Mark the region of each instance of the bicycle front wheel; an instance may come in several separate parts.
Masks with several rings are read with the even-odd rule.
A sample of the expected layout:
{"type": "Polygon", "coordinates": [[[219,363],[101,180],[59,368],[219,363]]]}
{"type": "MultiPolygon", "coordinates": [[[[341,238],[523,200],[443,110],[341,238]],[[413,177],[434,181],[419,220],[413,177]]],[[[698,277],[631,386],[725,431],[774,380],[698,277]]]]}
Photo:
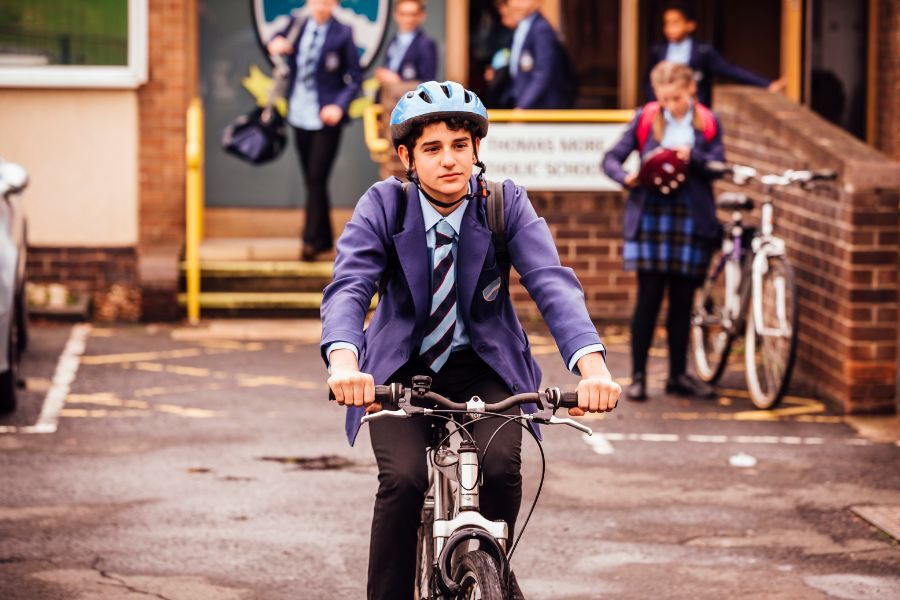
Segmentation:
{"type": "Polygon", "coordinates": [[[725,368],[733,340],[730,329],[731,325],[728,308],[726,304],[726,278],[725,270],[727,263],[721,259],[721,253],[716,253],[712,262],[713,267],[699,292],[695,297],[691,326],[691,344],[696,372],[700,379],[706,383],[713,384],[720,378],[725,368]]]}
{"type": "Polygon", "coordinates": [[[462,600],[504,600],[508,597],[501,582],[498,566],[492,557],[487,553],[481,550],[477,550],[464,554],[455,569],[454,580],[460,587],[458,598],[462,600]]]}
{"type": "Polygon", "coordinates": [[[417,543],[417,558],[414,600],[424,600],[434,597],[431,589],[432,583],[434,544],[433,540],[434,512],[433,506],[426,505],[422,511],[417,543]]]}
{"type": "Polygon", "coordinates": [[[791,265],[781,256],[768,256],[766,260],[766,267],[763,273],[753,273],[753,285],[749,316],[747,320],[745,339],[745,359],[748,390],[753,404],[759,409],[769,409],[779,404],[788,390],[797,348],[798,311],[795,278],[791,265]]]}

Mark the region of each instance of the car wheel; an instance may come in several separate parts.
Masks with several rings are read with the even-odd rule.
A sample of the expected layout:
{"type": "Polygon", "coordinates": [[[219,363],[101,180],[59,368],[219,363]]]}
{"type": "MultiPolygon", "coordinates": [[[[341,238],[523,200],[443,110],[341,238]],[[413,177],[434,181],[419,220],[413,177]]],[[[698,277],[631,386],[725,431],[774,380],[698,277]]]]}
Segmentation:
{"type": "Polygon", "coordinates": [[[16,408],[17,402],[16,395],[18,380],[18,362],[19,364],[17,325],[16,318],[10,319],[10,329],[8,338],[5,343],[7,344],[9,360],[9,369],[5,372],[0,374],[0,413],[8,413],[13,412],[16,408]]]}

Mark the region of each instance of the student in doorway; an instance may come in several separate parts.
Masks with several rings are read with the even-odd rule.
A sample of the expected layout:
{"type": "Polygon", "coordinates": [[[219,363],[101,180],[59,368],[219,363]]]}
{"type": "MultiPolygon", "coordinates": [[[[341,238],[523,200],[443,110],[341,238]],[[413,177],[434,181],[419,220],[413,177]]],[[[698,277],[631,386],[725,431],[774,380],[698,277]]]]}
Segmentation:
{"type": "Polygon", "coordinates": [[[769,80],[728,62],[709,44],[698,42],[692,37],[697,25],[695,11],[682,2],[668,2],[663,11],[663,32],[667,42],[655,45],[650,49],[646,82],[647,101],[652,101],[656,99],[649,73],[659,62],[666,61],[688,65],[693,70],[697,85],[697,99],[706,106],[710,106],[712,97],[712,81],[714,77],[720,77],[734,82],[768,89],[773,92],[779,92],[785,88],[785,79],[769,80]]]}
{"type": "Polygon", "coordinates": [[[315,260],[316,255],[331,249],[333,245],[328,180],[339,146],[342,126],[348,122],[347,112],[350,103],[359,93],[362,77],[357,49],[351,28],[335,19],[333,13],[339,0],[308,0],[309,17],[300,24],[300,34],[293,45],[284,37],[294,25],[297,16],[292,15],[285,28],[268,43],[267,50],[271,55],[284,54],[293,56],[288,91],[288,122],[293,128],[306,188],[306,211],[301,258],[306,261],[315,260]]]}
{"type": "Polygon", "coordinates": [[[565,71],[561,44],[553,27],[539,11],[541,0],[507,0],[510,21],[516,23],[510,50],[509,65],[509,72],[512,78],[512,103],[516,109],[550,109],[567,107],[570,103],[564,92],[567,87],[562,79],[565,71]]]}
{"type": "Polygon", "coordinates": [[[624,213],[624,269],[637,272],[638,296],[632,322],[632,382],[626,392],[626,398],[638,401],[647,399],[647,359],[664,293],[668,290],[668,313],[666,321],[669,357],[669,376],[665,387],[666,393],[687,396],[708,396],[710,389],[686,373],[687,348],[694,294],[706,274],[716,236],[720,235],[711,184],[714,176],[705,166],[711,161],[725,161],[721,124],[712,112],[696,99],[697,85],[690,67],[665,60],[652,69],[651,80],[658,102],[651,102],[640,109],[620,140],[603,158],[603,168],[606,174],[630,190],[624,213]],[[639,184],[638,173],[625,173],[623,163],[634,150],[639,151],[643,163],[660,148],[674,150],[686,169],[686,180],[675,190],[667,193],[639,184]]]}
{"type": "Polygon", "coordinates": [[[427,16],[425,6],[422,0],[400,0],[395,3],[394,18],[397,28],[397,33],[389,43],[383,65],[375,71],[375,77],[382,86],[403,81],[428,81],[436,79],[437,61],[437,47],[435,41],[420,29],[427,16]]]}

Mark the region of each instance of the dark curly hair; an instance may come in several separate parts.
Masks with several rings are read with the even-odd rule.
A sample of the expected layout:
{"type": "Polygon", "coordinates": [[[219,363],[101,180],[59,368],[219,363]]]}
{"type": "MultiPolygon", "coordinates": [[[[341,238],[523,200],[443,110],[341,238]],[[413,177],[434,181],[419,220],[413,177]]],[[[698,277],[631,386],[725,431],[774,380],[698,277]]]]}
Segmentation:
{"type": "Polygon", "coordinates": [[[413,149],[427,126],[440,122],[444,122],[451,131],[457,131],[464,130],[470,134],[474,141],[480,128],[479,124],[475,119],[464,116],[449,116],[436,114],[434,115],[426,115],[418,119],[411,126],[407,134],[403,137],[395,141],[395,150],[401,146],[406,146],[411,155],[413,149]]]}

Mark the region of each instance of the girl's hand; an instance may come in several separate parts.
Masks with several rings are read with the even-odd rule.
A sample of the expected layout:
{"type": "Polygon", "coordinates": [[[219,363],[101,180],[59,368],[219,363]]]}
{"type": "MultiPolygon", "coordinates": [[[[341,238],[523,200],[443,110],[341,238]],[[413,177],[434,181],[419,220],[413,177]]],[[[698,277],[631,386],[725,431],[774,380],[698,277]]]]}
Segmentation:
{"type": "Polygon", "coordinates": [[[629,189],[632,189],[636,187],[638,182],[638,173],[632,173],[627,175],[624,181],[624,186],[629,189]]]}
{"type": "Polygon", "coordinates": [[[691,151],[691,147],[684,146],[675,149],[676,154],[680,160],[686,163],[690,163],[691,151]]]}

